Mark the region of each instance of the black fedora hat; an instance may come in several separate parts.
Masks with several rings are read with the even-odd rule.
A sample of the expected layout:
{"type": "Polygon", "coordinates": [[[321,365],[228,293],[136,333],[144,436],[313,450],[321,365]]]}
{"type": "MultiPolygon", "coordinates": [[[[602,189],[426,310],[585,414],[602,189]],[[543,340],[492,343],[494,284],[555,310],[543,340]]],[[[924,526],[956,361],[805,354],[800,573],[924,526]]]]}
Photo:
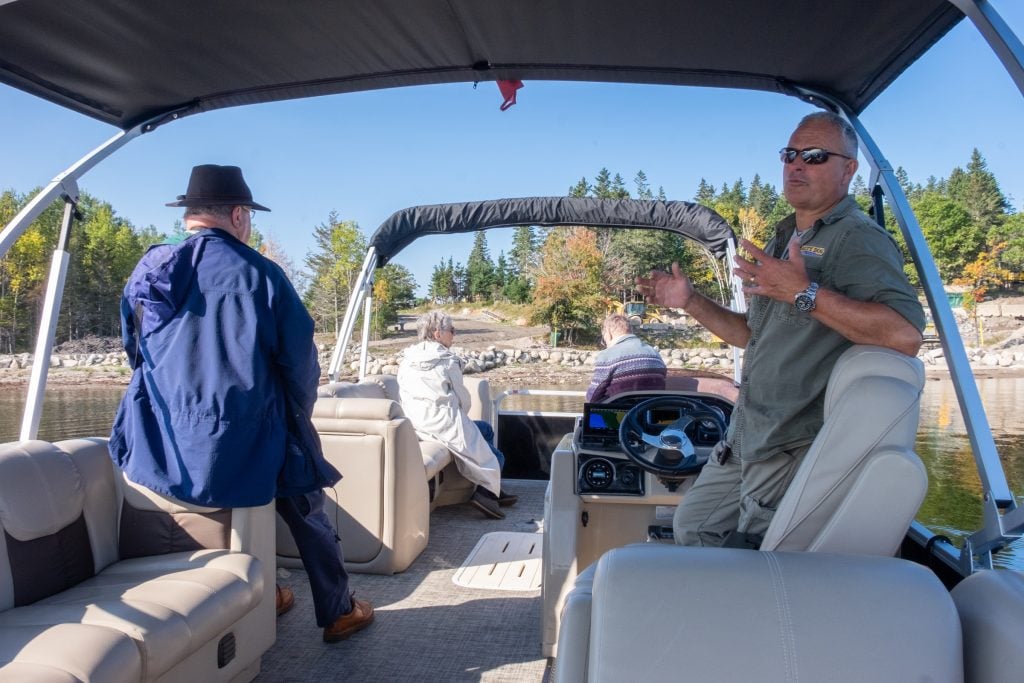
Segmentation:
{"type": "Polygon", "coordinates": [[[270,209],[254,202],[251,191],[245,182],[240,168],[236,166],[224,166],[208,164],[193,167],[190,177],[186,194],[177,196],[177,201],[167,203],[166,206],[177,207],[211,206],[228,205],[249,206],[256,210],[270,211],[270,209]]]}

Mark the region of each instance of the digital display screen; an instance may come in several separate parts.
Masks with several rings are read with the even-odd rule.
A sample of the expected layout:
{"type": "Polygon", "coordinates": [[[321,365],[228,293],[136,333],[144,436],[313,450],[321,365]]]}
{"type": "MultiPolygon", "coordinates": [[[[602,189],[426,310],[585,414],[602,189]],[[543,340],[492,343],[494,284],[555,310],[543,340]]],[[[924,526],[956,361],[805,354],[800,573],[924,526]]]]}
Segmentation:
{"type": "Polygon", "coordinates": [[[586,403],[584,407],[582,430],[583,435],[592,436],[616,436],[624,416],[628,413],[628,408],[611,406],[604,404],[592,404],[586,403]]]}
{"type": "Polygon", "coordinates": [[[652,425],[667,425],[679,419],[681,410],[677,408],[667,408],[663,409],[658,409],[649,411],[648,416],[648,422],[652,425]]]}

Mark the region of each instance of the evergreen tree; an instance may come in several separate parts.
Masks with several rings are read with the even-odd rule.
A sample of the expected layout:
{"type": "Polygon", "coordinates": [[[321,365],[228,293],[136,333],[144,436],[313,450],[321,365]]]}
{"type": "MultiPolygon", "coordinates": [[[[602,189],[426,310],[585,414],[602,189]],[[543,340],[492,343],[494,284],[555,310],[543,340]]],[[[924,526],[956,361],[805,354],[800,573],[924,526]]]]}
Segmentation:
{"type": "Polygon", "coordinates": [[[486,300],[490,298],[495,288],[495,279],[494,264],[490,257],[487,245],[486,235],[484,231],[477,231],[474,236],[474,243],[466,265],[466,286],[471,300],[486,300]]]}
{"type": "Polygon", "coordinates": [[[568,196],[573,197],[582,198],[588,196],[591,191],[591,187],[587,181],[586,177],[582,177],[576,184],[569,189],[568,196]]]}
{"type": "Polygon", "coordinates": [[[651,191],[646,174],[641,170],[639,170],[634,178],[634,182],[636,189],[636,195],[638,199],[645,200],[649,200],[653,199],[653,194],[651,191]]]}
{"type": "Polygon", "coordinates": [[[591,189],[592,196],[600,199],[613,198],[613,190],[611,176],[607,168],[601,168],[595,178],[595,182],[591,189]]]}
{"type": "Polygon", "coordinates": [[[1009,205],[994,176],[988,169],[987,163],[977,148],[975,148],[966,171],[955,167],[948,180],[947,186],[950,197],[961,202],[977,225],[986,231],[999,224],[1009,205]]]}
{"type": "Polygon", "coordinates": [[[747,196],[747,206],[751,209],[763,220],[767,222],[774,211],[780,197],[772,184],[762,183],[759,175],[755,174],[750,186],[749,192],[747,196]]]}
{"type": "Polygon", "coordinates": [[[901,166],[898,166],[894,173],[895,176],[905,196],[909,199],[914,193],[914,186],[910,181],[909,176],[905,169],[901,166]]]}
{"type": "Polygon", "coordinates": [[[858,198],[869,198],[870,196],[867,186],[862,176],[859,173],[854,179],[851,188],[851,194],[858,198]]]}
{"type": "Polygon", "coordinates": [[[411,273],[404,267],[395,263],[390,263],[376,271],[373,286],[373,303],[374,309],[371,327],[378,338],[384,336],[389,326],[393,325],[398,321],[398,310],[409,307],[413,304],[416,283],[411,273]]]}
{"type": "Polygon", "coordinates": [[[461,301],[468,301],[470,296],[468,285],[468,275],[467,268],[459,262],[454,265],[453,274],[453,278],[455,295],[454,300],[461,301]]]}
{"type": "Polygon", "coordinates": [[[441,263],[433,267],[430,283],[428,287],[428,296],[433,303],[437,304],[449,302],[454,286],[451,259],[446,262],[443,258],[441,263]]]}
{"type": "Polygon", "coordinates": [[[525,303],[530,300],[533,280],[533,273],[537,260],[537,236],[532,226],[517,226],[514,231],[512,247],[509,254],[506,278],[502,290],[503,296],[513,303],[525,303]]]}
{"type": "Polygon", "coordinates": [[[694,197],[695,202],[709,207],[713,206],[716,195],[713,185],[709,184],[702,176],[697,191],[694,197]]]}
{"type": "Polygon", "coordinates": [[[631,197],[628,191],[625,187],[624,181],[620,174],[616,173],[611,183],[609,191],[609,198],[614,199],[627,199],[631,197]]]}
{"type": "Polygon", "coordinates": [[[496,260],[494,273],[495,277],[493,286],[494,290],[490,298],[500,298],[504,299],[508,297],[504,293],[506,286],[510,279],[509,266],[504,252],[500,252],[497,260],[496,260]]]}

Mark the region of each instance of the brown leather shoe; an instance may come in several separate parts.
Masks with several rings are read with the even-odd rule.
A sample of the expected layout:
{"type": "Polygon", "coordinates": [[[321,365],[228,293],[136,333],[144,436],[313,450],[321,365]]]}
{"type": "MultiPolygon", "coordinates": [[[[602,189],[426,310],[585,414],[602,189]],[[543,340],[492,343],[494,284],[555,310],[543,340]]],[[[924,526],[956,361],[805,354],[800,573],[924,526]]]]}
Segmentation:
{"type": "Polygon", "coordinates": [[[347,614],[340,616],[331,626],[324,628],[323,637],[324,642],[337,642],[348,638],[355,633],[369,626],[374,621],[374,610],[370,602],[352,598],[352,610],[347,614]]]}
{"type": "Polygon", "coordinates": [[[504,507],[515,505],[518,500],[518,495],[508,493],[503,489],[501,489],[497,499],[499,506],[504,507]]]}
{"type": "Polygon", "coordinates": [[[280,616],[289,611],[294,605],[295,599],[293,591],[289,588],[276,585],[276,615],[280,616]]]}

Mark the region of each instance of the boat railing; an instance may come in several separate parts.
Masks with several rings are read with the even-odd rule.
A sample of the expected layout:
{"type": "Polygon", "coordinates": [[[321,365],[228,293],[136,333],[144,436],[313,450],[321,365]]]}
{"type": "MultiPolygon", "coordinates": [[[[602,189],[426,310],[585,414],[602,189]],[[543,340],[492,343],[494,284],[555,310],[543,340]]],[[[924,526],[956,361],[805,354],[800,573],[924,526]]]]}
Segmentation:
{"type": "Polygon", "coordinates": [[[577,390],[560,390],[512,388],[501,392],[492,399],[492,414],[496,417],[494,426],[495,438],[497,442],[500,421],[497,417],[501,415],[512,415],[558,417],[577,417],[582,415],[582,411],[536,410],[503,410],[502,405],[506,399],[515,396],[544,396],[585,398],[586,392],[577,390]]]}

